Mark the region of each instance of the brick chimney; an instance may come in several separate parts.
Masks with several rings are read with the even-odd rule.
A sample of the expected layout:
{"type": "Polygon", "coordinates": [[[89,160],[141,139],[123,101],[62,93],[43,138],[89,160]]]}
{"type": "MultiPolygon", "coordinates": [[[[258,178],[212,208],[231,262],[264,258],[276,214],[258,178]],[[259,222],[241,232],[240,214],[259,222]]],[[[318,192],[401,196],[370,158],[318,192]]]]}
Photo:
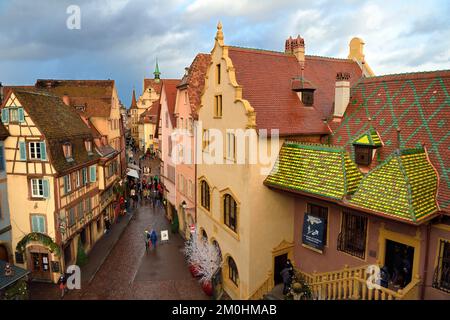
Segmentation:
{"type": "Polygon", "coordinates": [[[350,74],[346,72],[339,72],[336,76],[335,96],[334,113],[334,117],[338,122],[341,117],[342,118],[344,114],[350,99],[350,74]]]}
{"type": "Polygon", "coordinates": [[[305,48],[304,39],[300,37],[300,34],[295,40],[291,37],[285,41],[285,53],[288,54],[293,54],[302,65],[304,64],[305,60],[305,48]]]}
{"type": "Polygon", "coordinates": [[[66,104],[68,107],[70,104],[70,99],[67,93],[64,93],[63,97],[62,98],[62,99],[65,105],[66,104]]]}

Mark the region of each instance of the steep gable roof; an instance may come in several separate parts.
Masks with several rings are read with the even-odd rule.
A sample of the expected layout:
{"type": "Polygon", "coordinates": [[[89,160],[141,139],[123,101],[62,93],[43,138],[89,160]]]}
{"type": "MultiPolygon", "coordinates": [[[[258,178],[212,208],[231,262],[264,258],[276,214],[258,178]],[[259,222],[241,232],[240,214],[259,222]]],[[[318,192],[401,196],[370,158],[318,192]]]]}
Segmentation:
{"type": "Polygon", "coordinates": [[[299,191],[339,200],[354,192],[362,178],[362,174],[350,158],[347,152],[342,148],[323,145],[311,145],[294,142],[285,142],[281,149],[278,158],[270,175],[265,179],[264,184],[268,186],[294,192],[299,191]]]}
{"type": "Polygon", "coordinates": [[[194,119],[198,118],[197,109],[199,108],[201,101],[201,95],[203,91],[205,83],[205,78],[208,67],[211,61],[211,57],[210,54],[206,54],[200,53],[195,58],[191,65],[187,74],[182,79],[179,85],[180,88],[186,87],[188,92],[189,99],[191,111],[194,119]]]}
{"type": "Polygon", "coordinates": [[[181,80],[165,79],[161,81],[163,81],[163,87],[165,91],[169,116],[169,118],[172,124],[172,127],[175,128],[176,126],[176,121],[174,111],[175,113],[175,109],[177,90],[177,86],[179,85],[180,81],[181,80]]]}
{"type": "Polygon", "coordinates": [[[349,203],[354,205],[400,219],[415,223],[419,223],[422,220],[438,212],[436,200],[438,181],[437,173],[429,161],[426,152],[422,147],[418,149],[397,150],[382,163],[365,176],[349,203]]]}
{"type": "Polygon", "coordinates": [[[372,168],[380,163],[398,148],[398,136],[400,136],[401,148],[414,148],[423,146],[427,148],[430,160],[438,172],[440,181],[437,198],[440,208],[446,212],[450,212],[450,133],[449,129],[450,109],[450,70],[422,72],[388,75],[362,79],[351,89],[351,98],[341,123],[330,123],[332,130],[331,143],[343,146],[354,155],[352,143],[371,126],[378,132],[385,146],[377,150],[377,157],[372,163],[372,168]],[[398,127],[401,132],[396,132],[398,127]]]}
{"type": "Polygon", "coordinates": [[[73,108],[64,104],[60,98],[47,92],[40,92],[36,90],[27,91],[19,89],[12,89],[12,91],[28,114],[47,140],[52,163],[58,173],[62,172],[79,165],[94,161],[98,159],[98,155],[89,155],[84,144],[85,139],[92,139],[93,137],[91,130],[83,121],[73,108]],[[64,142],[71,142],[74,161],[69,162],[65,159],[62,146],[64,142]]]}
{"type": "Polygon", "coordinates": [[[349,72],[351,76],[351,81],[355,82],[362,76],[362,72],[357,63],[347,59],[335,59],[310,56],[306,56],[304,71],[295,56],[279,52],[242,48],[230,46],[227,51],[235,69],[237,83],[242,86],[243,98],[249,101],[256,112],[256,122],[258,129],[279,129],[280,135],[310,134],[329,134],[329,128],[324,124],[323,119],[329,117],[333,108],[336,72],[349,72]],[[292,88],[292,79],[304,78],[315,85],[314,106],[304,106],[292,88]]]}

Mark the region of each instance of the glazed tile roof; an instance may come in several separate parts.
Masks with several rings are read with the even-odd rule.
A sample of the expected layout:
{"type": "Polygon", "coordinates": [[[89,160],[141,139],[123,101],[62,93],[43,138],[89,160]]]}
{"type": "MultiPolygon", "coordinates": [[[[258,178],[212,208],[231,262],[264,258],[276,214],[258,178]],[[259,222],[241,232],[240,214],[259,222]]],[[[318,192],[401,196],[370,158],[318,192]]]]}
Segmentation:
{"type": "Polygon", "coordinates": [[[369,146],[376,147],[380,147],[382,146],[382,142],[377,131],[371,127],[370,129],[365,132],[360,136],[353,142],[353,145],[369,146]]]}
{"type": "Polygon", "coordinates": [[[286,190],[293,192],[300,191],[338,200],[355,191],[362,177],[362,175],[351,159],[349,155],[343,148],[323,145],[314,145],[302,144],[294,142],[287,142],[282,146],[277,160],[271,173],[264,182],[265,185],[286,190]]]}
{"type": "Polygon", "coordinates": [[[422,72],[381,76],[363,79],[352,88],[350,101],[341,123],[329,123],[333,131],[330,143],[343,146],[354,156],[352,143],[372,126],[378,133],[383,142],[384,146],[378,149],[376,158],[372,163],[372,167],[376,166],[391,154],[398,147],[397,128],[400,128],[400,140],[402,148],[414,148],[424,145],[427,149],[430,160],[439,173],[438,204],[443,211],[450,212],[450,133],[449,129],[450,109],[450,70],[422,72]]]}
{"type": "Polygon", "coordinates": [[[211,57],[210,54],[204,54],[202,53],[197,55],[189,68],[188,74],[184,76],[179,85],[180,88],[186,86],[188,91],[189,101],[192,115],[195,120],[198,116],[197,111],[200,105],[201,101],[201,95],[203,91],[205,82],[205,78],[208,67],[211,61],[211,57]]]}
{"type": "Polygon", "coordinates": [[[327,58],[305,55],[305,68],[302,75],[301,66],[295,56],[284,53],[236,47],[228,47],[229,55],[235,68],[237,83],[242,86],[243,98],[249,101],[256,112],[256,122],[258,129],[279,129],[280,135],[310,134],[328,134],[329,130],[322,120],[329,117],[333,110],[336,76],[338,72],[349,72],[351,84],[355,83],[362,76],[362,72],[357,63],[351,60],[327,58]],[[303,106],[296,93],[292,89],[292,78],[303,77],[315,85],[316,89],[314,95],[314,106],[310,107],[303,106]]]}
{"type": "Polygon", "coordinates": [[[94,162],[100,157],[97,155],[89,155],[86,150],[84,142],[86,138],[93,140],[93,135],[91,130],[72,107],[68,106],[58,97],[47,92],[35,90],[31,90],[27,91],[18,89],[12,89],[12,91],[28,114],[32,119],[38,128],[46,138],[51,161],[56,171],[60,173],[82,164],[94,162]],[[74,161],[68,163],[64,156],[62,145],[66,142],[71,142],[74,161]]]}
{"type": "Polygon", "coordinates": [[[381,164],[371,171],[364,177],[355,193],[349,201],[350,204],[392,217],[417,223],[437,212],[436,195],[438,183],[438,178],[435,170],[429,161],[426,153],[423,148],[415,149],[398,150],[391,155],[381,164]]]}
{"type": "Polygon", "coordinates": [[[35,87],[39,89],[48,91],[61,97],[66,93],[70,98],[70,105],[78,109],[78,111],[80,106],[85,106],[84,111],[79,113],[88,118],[93,117],[109,117],[111,113],[113,91],[116,83],[112,80],[66,80],[40,79],[36,81],[35,87]]]}

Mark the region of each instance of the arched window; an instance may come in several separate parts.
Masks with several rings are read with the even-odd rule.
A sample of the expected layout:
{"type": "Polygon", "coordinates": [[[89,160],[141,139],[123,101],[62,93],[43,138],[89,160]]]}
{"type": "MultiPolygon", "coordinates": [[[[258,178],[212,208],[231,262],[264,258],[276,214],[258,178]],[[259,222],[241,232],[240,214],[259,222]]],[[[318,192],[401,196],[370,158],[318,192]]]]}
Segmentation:
{"type": "Polygon", "coordinates": [[[218,252],[219,254],[221,262],[222,260],[222,255],[220,247],[217,241],[215,240],[213,240],[212,243],[214,245],[218,252]]]}
{"type": "Polygon", "coordinates": [[[210,209],[210,190],[209,186],[206,181],[202,181],[201,184],[201,203],[202,207],[203,207],[209,211],[210,209]]]}
{"type": "Polygon", "coordinates": [[[229,275],[229,279],[237,286],[238,286],[239,280],[238,270],[235,262],[232,257],[228,257],[228,263],[229,275]]]}
{"type": "Polygon", "coordinates": [[[202,240],[207,241],[208,240],[208,236],[205,230],[203,229],[201,234],[202,238],[202,240]]]}
{"type": "Polygon", "coordinates": [[[231,229],[235,232],[236,232],[237,228],[237,204],[236,202],[230,194],[226,194],[223,199],[224,213],[224,223],[231,229]]]}

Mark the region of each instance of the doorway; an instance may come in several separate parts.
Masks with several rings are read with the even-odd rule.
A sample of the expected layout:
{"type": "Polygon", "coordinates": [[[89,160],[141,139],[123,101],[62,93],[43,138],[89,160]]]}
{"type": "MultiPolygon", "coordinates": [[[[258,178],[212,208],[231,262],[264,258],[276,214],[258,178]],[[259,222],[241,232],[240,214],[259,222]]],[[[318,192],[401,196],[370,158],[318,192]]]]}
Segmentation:
{"type": "Polygon", "coordinates": [[[8,262],[9,262],[9,260],[8,251],[4,245],[0,245],[0,260],[2,260],[8,262]]]}
{"type": "Polygon", "coordinates": [[[414,247],[405,244],[390,240],[386,240],[385,266],[388,270],[390,286],[392,286],[392,289],[403,288],[411,282],[412,278],[412,270],[414,259],[414,247]]]}
{"type": "Polygon", "coordinates": [[[288,259],[288,254],[286,253],[281,255],[275,256],[274,261],[274,284],[276,285],[282,283],[283,283],[283,278],[282,280],[281,272],[285,266],[288,259]]]}
{"type": "Polygon", "coordinates": [[[49,257],[47,253],[43,253],[31,252],[30,255],[31,255],[32,271],[33,277],[34,279],[43,280],[50,280],[50,266],[49,257]]]}

